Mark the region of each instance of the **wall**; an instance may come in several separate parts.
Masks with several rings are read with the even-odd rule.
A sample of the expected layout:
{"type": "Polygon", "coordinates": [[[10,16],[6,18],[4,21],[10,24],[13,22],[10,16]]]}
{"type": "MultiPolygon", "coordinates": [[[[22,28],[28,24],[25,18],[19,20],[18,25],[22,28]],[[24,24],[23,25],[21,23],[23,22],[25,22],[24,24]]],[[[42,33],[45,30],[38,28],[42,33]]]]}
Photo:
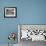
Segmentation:
{"type": "MultiPolygon", "coordinates": [[[[17,33],[18,32],[17,27],[18,24],[46,24],[46,0],[0,0],[0,44],[7,44],[8,42],[7,35],[8,37],[9,32],[16,32],[17,33]],[[17,7],[17,18],[4,18],[4,7],[9,7],[10,6],[17,7]]],[[[17,44],[17,39],[16,42],[17,44]]]]}

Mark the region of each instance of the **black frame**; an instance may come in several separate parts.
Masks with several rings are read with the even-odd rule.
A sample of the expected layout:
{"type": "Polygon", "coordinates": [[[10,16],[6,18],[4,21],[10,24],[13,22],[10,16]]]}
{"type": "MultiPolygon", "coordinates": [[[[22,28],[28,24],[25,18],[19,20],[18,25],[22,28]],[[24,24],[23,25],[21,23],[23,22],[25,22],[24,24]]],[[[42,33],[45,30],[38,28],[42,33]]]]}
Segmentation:
{"type": "Polygon", "coordinates": [[[4,10],[4,18],[16,18],[17,16],[17,7],[5,7],[4,10]],[[5,9],[8,8],[15,8],[16,9],[16,13],[15,16],[5,16],[5,9]]]}

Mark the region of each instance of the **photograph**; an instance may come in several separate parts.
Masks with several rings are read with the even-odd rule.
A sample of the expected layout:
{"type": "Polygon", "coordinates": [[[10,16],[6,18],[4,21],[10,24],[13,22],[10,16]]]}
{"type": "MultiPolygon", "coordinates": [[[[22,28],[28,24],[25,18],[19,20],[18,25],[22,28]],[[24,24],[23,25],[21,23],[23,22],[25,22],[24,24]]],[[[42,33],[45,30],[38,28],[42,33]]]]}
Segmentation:
{"type": "Polygon", "coordinates": [[[16,18],[17,16],[17,8],[15,7],[5,7],[4,10],[4,18],[16,18]]]}

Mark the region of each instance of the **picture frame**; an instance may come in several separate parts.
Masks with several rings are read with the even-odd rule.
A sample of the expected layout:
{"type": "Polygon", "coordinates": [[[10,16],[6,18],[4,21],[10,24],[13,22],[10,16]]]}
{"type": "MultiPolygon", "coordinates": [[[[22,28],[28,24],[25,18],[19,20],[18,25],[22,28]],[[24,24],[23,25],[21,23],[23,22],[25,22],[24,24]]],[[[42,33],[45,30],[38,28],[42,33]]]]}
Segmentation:
{"type": "Polygon", "coordinates": [[[4,10],[4,18],[16,18],[17,16],[17,8],[15,7],[5,7],[4,10]]]}

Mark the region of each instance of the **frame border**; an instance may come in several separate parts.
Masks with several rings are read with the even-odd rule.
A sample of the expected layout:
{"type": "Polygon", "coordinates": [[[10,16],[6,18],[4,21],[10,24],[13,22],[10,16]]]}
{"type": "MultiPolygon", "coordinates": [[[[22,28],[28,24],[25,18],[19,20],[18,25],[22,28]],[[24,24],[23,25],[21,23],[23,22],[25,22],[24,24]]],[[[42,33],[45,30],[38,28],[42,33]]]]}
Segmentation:
{"type": "Polygon", "coordinates": [[[17,7],[4,7],[4,18],[17,18],[17,7]],[[16,16],[11,17],[7,16],[9,17],[5,16],[5,8],[15,8],[16,10],[16,16]]]}

